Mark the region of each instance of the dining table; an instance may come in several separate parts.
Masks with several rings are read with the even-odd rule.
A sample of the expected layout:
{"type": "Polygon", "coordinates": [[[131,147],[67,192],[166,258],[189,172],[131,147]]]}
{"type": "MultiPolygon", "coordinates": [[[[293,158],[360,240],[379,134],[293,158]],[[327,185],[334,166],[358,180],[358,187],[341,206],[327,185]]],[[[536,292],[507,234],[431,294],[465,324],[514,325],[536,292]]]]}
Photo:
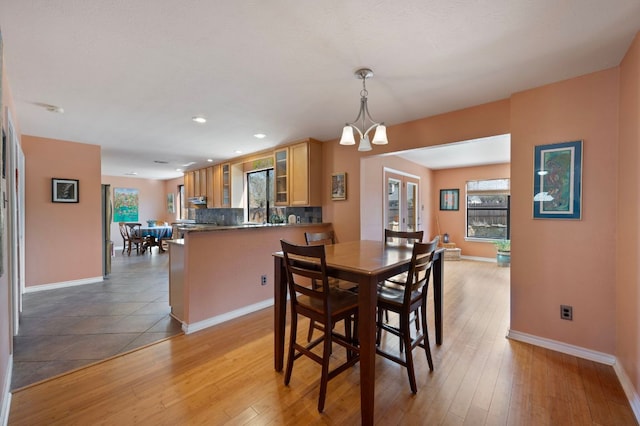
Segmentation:
{"type": "MultiPolygon", "coordinates": [[[[392,244],[380,241],[360,240],[329,245],[325,245],[325,255],[328,275],[340,279],[358,283],[360,366],[361,425],[372,425],[374,417],[376,335],[376,321],[377,289],[378,283],[403,272],[408,271],[412,255],[412,245],[392,244]]],[[[276,371],[281,372],[284,364],[287,291],[287,277],[282,251],[273,254],[274,263],[274,366],[276,371]]],[[[433,285],[434,321],[437,346],[443,343],[443,286],[444,248],[439,248],[434,254],[432,270],[433,285]]]]}
{"type": "Polygon", "coordinates": [[[165,251],[162,245],[162,239],[172,239],[172,226],[149,226],[145,227],[140,227],[136,229],[136,232],[139,232],[140,236],[146,237],[145,248],[150,249],[155,246],[159,247],[160,253],[165,251]]]}

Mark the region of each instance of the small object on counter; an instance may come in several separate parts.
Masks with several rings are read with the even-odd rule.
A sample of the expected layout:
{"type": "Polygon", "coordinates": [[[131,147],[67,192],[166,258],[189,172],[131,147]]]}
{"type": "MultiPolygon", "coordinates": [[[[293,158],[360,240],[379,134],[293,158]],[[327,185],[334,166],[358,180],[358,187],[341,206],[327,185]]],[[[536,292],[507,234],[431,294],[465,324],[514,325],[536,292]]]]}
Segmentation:
{"type": "Polygon", "coordinates": [[[297,216],[296,221],[297,223],[301,223],[301,219],[300,216],[297,216]]]}
{"type": "Polygon", "coordinates": [[[295,224],[296,222],[296,216],[292,214],[290,215],[289,215],[288,219],[288,223],[291,224],[295,224]]]}

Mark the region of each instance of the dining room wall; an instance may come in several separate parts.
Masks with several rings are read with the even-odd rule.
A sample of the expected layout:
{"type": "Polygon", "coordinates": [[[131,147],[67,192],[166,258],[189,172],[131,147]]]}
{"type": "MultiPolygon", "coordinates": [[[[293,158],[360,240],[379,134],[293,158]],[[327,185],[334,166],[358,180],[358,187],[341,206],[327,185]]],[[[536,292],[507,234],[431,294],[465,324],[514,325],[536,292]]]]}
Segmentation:
{"type": "Polygon", "coordinates": [[[100,182],[101,154],[100,146],[26,135],[22,135],[22,146],[26,160],[25,170],[25,285],[28,292],[31,287],[67,283],[102,280],[102,266],[100,182]],[[52,178],[79,179],[79,203],[52,203],[52,178]]]}
{"type": "MultiPolygon", "coordinates": [[[[626,372],[637,393],[640,394],[640,272],[638,268],[640,253],[640,175],[638,167],[640,163],[640,92],[640,35],[636,35],[632,45],[622,62],[620,68],[620,109],[617,184],[617,220],[615,257],[616,297],[616,356],[626,372]]],[[[640,418],[640,399],[636,399],[635,409],[640,418]]],[[[602,253],[606,256],[611,254],[602,253]]]]}
{"type": "MultiPolygon", "coordinates": [[[[146,220],[160,220],[165,221],[167,214],[165,184],[163,180],[116,176],[109,176],[105,175],[101,177],[102,183],[111,185],[112,199],[113,201],[113,193],[115,188],[124,188],[137,189],[139,192],[138,220],[133,222],[138,222],[146,226],[146,220]]],[[[122,250],[123,242],[117,222],[111,222],[111,238],[114,243],[115,251],[122,250]]]]}
{"type": "Polygon", "coordinates": [[[174,212],[169,212],[168,209],[165,209],[164,221],[171,223],[175,222],[176,220],[180,219],[180,202],[178,188],[180,185],[184,185],[184,176],[180,176],[180,177],[172,179],[168,179],[164,181],[164,185],[165,201],[169,194],[173,194],[174,206],[174,212]]]}

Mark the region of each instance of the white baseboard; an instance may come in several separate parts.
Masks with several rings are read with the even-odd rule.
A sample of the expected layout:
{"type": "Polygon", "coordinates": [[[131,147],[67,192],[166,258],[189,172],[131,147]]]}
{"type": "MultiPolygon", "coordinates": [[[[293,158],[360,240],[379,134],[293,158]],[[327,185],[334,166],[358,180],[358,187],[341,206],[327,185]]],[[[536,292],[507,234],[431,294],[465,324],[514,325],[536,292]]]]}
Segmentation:
{"type": "Polygon", "coordinates": [[[95,284],[100,283],[104,281],[104,276],[100,276],[96,277],[82,279],[63,282],[54,283],[31,286],[25,287],[24,293],[30,293],[48,290],[50,290],[71,287],[80,285],[91,284],[95,284]]]}
{"type": "Polygon", "coordinates": [[[529,334],[511,330],[508,330],[507,338],[527,343],[581,358],[608,365],[613,366],[616,362],[615,356],[608,354],[557,341],[529,334]]]}
{"type": "Polygon", "coordinates": [[[461,258],[467,260],[479,261],[493,263],[497,263],[497,259],[494,257],[495,258],[490,258],[474,256],[469,256],[461,255],[461,258]]]}
{"type": "Polygon", "coordinates": [[[273,297],[264,301],[251,305],[210,318],[195,323],[185,324],[183,321],[182,328],[185,334],[189,334],[231,320],[250,313],[255,312],[273,305],[274,303],[273,297]]]}
{"type": "Polygon", "coordinates": [[[525,333],[509,330],[507,336],[507,338],[527,343],[570,355],[612,366],[621,384],[638,423],[640,423],[640,397],[636,391],[631,381],[622,367],[618,362],[616,357],[612,355],[549,339],[543,338],[525,333]]]}
{"type": "Polygon", "coordinates": [[[5,373],[6,377],[4,389],[2,391],[2,405],[0,408],[0,422],[3,426],[7,426],[9,417],[12,394],[10,393],[12,376],[13,360],[13,355],[11,354],[8,360],[8,364],[5,373]]]}
{"type": "Polygon", "coordinates": [[[639,424],[640,422],[640,397],[636,391],[631,381],[622,367],[617,361],[616,364],[613,366],[616,373],[626,395],[630,403],[633,412],[639,424]]]}

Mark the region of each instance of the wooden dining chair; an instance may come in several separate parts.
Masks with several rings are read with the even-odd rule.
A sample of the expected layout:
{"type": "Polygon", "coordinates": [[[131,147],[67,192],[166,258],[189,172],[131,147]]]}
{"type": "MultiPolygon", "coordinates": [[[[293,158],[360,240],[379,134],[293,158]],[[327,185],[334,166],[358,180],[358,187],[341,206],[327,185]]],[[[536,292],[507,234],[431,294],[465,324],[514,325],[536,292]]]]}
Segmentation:
{"type": "Polygon", "coordinates": [[[122,254],[124,255],[125,249],[130,257],[132,247],[135,245],[137,253],[140,254],[141,250],[144,254],[145,248],[144,244],[145,242],[145,238],[141,236],[140,231],[141,223],[119,222],[119,228],[121,235],[123,239],[123,250],[122,254]]]}
{"type": "MultiPolygon", "coordinates": [[[[335,234],[333,230],[322,232],[305,232],[305,241],[307,245],[330,245],[335,244],[335,234]]],[[[357,283],[355,283],[331,277],[329,277],[329,285],[332,287],[337,287],[344,290],[352,291],[357,293],[357,283]]],[[[309,343],[312,339],[314,330],[324,331],[322,325],[316,323],[311,319],[307,339],[309,343]]]]}
{"type": "Polygon", "coordinates": [[[413,349],[418,346],[424,348],[430,370],[433,371],[433,363],[430,348],[427,325],[427,293],[434,254],[439,239],[437,238],[428,243],[414,242],[412,257],[406,281],[402,286],[396,287],[390,286],[379,289],[377,304],[377,334],[376,339],[377,347],[376,351],[379,355],[398,363],[407,369],[411,391],[416,394],[417,390],[412,353],[413,349]],[[382,349],[380,344],[382,331],[388,332],[399,337],[401,343],[400,348],[404,347],[404,359],[394,353],[382,349]],[[390,311],[396,313],[399,318],[398,327],[383,321],[383,311],[390,311]],[[415,336],[412,336],[412,328],[410,324],[413,313],[416,323],[420,322],[420,326],[416,327],[415,336]]]}
{"type": "Polygon", "coordinates": [[[291,325],[289,349],[284,381],[287,386],[290,382],[294,361],[304,355],[321,365],[321,373],[318,411],[322,412],[324,408],[328,381],[359,361],[359,349],[355,343],[357,332],[352,332],[352,324],[357,331],[358,300],[355,294],[329,285],[326,265],[324,245],[310,246],[296,245],[281,239],[291,304],[291,325]],[[320,337],[304,345],[297,343],[297,324],[300,315],[323,325],[323,332],[320,337]],[[330,359],[334,342],[346,348],[346,360],[330,370],[330,359]],[[344,334],[340,334],[333,328],[340,321],[344,321],[344,334]],[[323,344],[322,357],[311,350],[321,343],[323,344]],[[311,285],[312,280],[321,285],[311,285]]]}

